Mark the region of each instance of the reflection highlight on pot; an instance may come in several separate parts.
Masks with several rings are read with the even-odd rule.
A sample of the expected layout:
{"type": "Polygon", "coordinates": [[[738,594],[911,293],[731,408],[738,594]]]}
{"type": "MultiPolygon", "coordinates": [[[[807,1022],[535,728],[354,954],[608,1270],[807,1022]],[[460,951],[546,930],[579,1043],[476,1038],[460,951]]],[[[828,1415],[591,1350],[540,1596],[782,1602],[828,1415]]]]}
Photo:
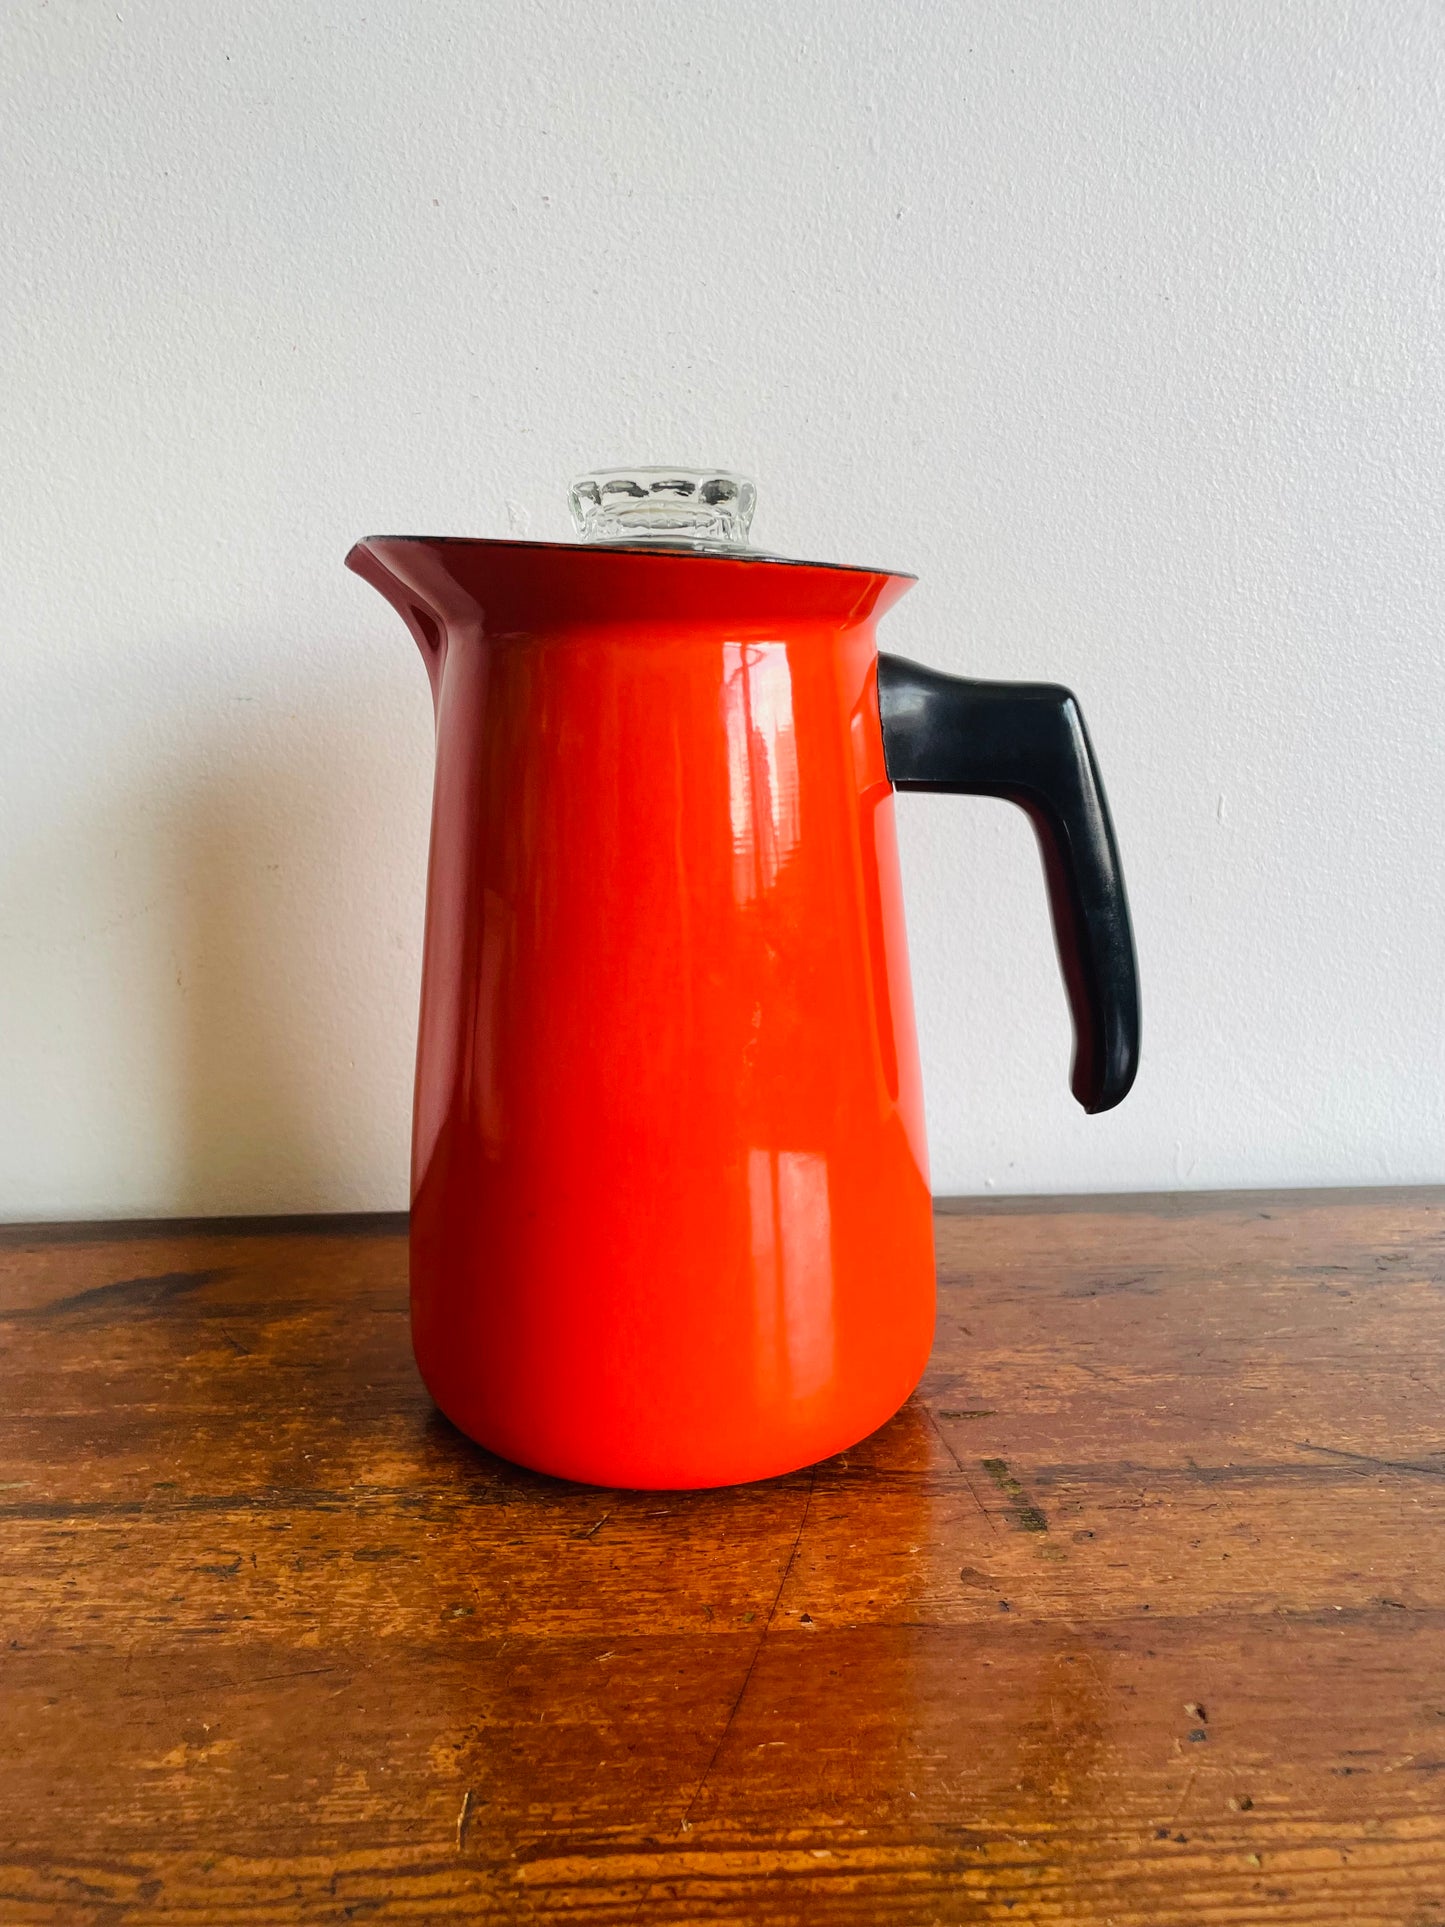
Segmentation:
{"type": "Polygon", "coordinates": [[[724,675],[722,707],[727,746],[729,799],[735,899],[741,903],[755,900],[770,890],[799,840],[799,787],[791,673],[786,645],[778,642],[756,643],[723,643],[724,675]]]}
{"type": "Polygon", "coordinates": [[[805,1399],[827,1386],[834,1368],[835,1335],[828,1166],[823,1156],[803,1152],[754,1149],[749,1153],[748,1176],[754,1289],[756,1297],[756,1353],[760,1397],[805,1399]]]}

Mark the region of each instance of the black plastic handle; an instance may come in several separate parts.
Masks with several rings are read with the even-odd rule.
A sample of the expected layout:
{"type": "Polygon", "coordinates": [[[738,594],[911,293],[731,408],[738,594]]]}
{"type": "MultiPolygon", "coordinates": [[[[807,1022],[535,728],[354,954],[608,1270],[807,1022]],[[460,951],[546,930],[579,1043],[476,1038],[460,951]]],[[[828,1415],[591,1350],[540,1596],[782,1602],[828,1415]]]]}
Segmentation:
{"type": "Polygon", "coordinates": [[[1003,797],[1021,806],[1032,820],[1042,850],[1059,956],[1073,1015],[1076,1047],[1071,1082],[1074,1097],[1091,1114],[1113,1108],[1127,1095],[1137,1072],[1140,1025],[1137,967],[1124,882],[1104,789],[1078,704],[1070,691],[1058,685],[986,682],[953,677],[895,657],[879,655],[878,692],[887,775],[895,788],[1003,797]]]}

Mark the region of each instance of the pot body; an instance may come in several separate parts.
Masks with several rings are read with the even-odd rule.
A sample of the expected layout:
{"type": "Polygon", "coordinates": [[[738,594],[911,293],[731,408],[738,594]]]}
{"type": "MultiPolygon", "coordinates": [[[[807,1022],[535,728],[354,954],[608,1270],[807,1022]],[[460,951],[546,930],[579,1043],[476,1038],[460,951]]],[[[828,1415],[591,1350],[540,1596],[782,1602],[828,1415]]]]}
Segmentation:
{"type": "Polygon", "coordinates": [[[878,713],[874,620],[907,579],[817,566],[528,544],[373,539],[349,560],[403,611],[427,657],[437,703],[437,759],[414,1122],[411,1252],[412,1331],[419,1368],[440,1409],[482,1446],[539,1471],[611,1486],[699,1488],[783,1473],[847,1447],[889,1418],[919,1381],[932,1340],[935,1270],[923,1120],[893,814],[878,713]]]}

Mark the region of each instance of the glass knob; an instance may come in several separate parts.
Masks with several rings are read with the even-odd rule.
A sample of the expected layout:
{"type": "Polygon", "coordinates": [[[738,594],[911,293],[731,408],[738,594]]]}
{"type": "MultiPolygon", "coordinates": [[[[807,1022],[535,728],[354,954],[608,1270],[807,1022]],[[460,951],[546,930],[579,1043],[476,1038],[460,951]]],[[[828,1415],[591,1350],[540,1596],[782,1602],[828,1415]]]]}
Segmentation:
{"type": "Polygon", "coordinates": [[[714,547],[745,546],[756,501],[756,488],[750,478],[724,471],[653,467],[596,470],[578,478],[570,486],[569,503],[575,527],[583,541],[714,547]]]}

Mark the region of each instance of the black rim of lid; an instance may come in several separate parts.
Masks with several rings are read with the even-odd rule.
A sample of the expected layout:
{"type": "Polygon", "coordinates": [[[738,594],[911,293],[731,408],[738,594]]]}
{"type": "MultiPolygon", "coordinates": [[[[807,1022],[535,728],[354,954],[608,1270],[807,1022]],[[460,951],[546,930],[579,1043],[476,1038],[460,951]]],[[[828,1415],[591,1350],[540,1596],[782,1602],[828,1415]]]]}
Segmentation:
{"type": "Polygon", "coordinates": [[[375,534],[362,538],[363,545],[378,542],[405,542],[565,551],[589,554],[656,555],[710,562],[752,563],[814,569],[915,581],[919,578],[907,571],[778,555],[758,550],[654,541],[629,543],[625,542],[566,543],[524,538],[473,537],[454,535],[431,535],[375,534]]]}

